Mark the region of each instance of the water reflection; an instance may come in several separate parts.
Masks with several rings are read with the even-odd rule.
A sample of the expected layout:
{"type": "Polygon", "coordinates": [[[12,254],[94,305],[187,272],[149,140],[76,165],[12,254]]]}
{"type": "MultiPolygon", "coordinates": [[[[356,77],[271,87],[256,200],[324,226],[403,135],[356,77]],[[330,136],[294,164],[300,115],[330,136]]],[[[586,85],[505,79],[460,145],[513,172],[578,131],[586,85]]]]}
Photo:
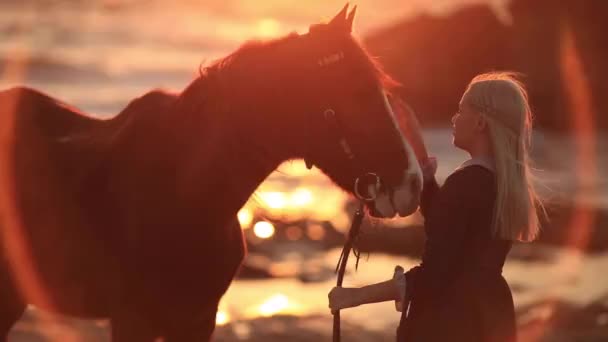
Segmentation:
{"type": "Polygon", "coordinates": [[[259,306],[259,311],[258,309],[259,314],[265,317],[271,316],[284,311],[290,304],[288,298],[283,294],[279,293],[279,294],[274,295],[266,300],[263,304],[259,306]]]}
{"type": "Polygon", "coordinates": [[[230,320],[230,316],[229,315],[226,311],[218,310],[218,311],[216,315],[216,324],[219,325],[223,325],[227,324],[230,320]]]}
{"type": "Polygon", "coordinates": [[[254,232],[256,236],[262,239],[267,239],[273,236],[275,232],[275,229],[272,223],[264,221],[258,221],[254,226],[254,232]]]}

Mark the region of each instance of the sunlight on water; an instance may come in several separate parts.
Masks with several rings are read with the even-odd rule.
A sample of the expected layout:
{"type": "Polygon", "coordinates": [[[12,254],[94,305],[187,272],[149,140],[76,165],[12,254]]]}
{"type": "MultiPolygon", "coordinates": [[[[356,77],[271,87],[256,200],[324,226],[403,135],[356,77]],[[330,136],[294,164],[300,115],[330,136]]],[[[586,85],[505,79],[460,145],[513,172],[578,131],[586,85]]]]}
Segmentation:
{"type": "Polygon", "coordinates": [[[260,185],[250,200],[243,206],[238,216],[242,227],[246,229],[256,222],[261,217],[287,222],[301,220],[328,221],[339,231],[344,231],[349,227],[350,219],[344,210],[350,195],[334,185],[332,181],[319,170],[315,168],[308,170],[302,160],[295,160],[284,163],[260,185]]]}
{"type": "Polygon", "coordinates": [[[284,209],[288,210],[299,209],[313,204],[313,194],[309,189],[301,187],[303,188],[298,188],[294,191],[290,193],[272,191],[268,192],[258,192],[259,197],[262,199],[264,205],[268,207],[268,209],[284,209]]]}
{"type": "Polygon", "coordinates": [[[273,236],[275,232],[275,229],[272,223],[265,221],[258,221],[254,226],[254,232],[256,236],[263,239],[267,239],[273,236]]]}
{"type": "Polygon", "coordinates": [[[313,173],[320,173],[318,169],[314,168],[309,170],[303,162],[298,160],[299,161],[289,161],[284,163],[279,166],[278,170],[286,175],[293,176],[303,176],[308,175],[312,172],[313,173]]]}
{"type": "Polygon", "coordinates": [[[312,223],[307,225],[307,236],[312,240],[322,240],[325,236],[325,230],[321,225],[312,223]]]}
{"type": "Polygon", "coordinates": [[[267,299],[264,303],[260,305],[258,310],[260,315],[264,317],[272,316],[281,313],[294,313],[298,311],[299,306],[289,300],[287,296],[281,293],[278,293],[267,299]]]}
{"type": "Polygon", "coordinates": [[[293,225],[295,226],[290,226],[286,228],[285,234],[288,240],[293,241],[295,241],[301,239],[303,235],[303,231],[300,227],[293,225]]]}
{"type": "Polygon", "coordinates": [[[311,191],[305,188],[299,188],[294,191],[290,198],[290,202],[291,206],[296,207],[304,207],[313,203],[313,196],[311,191]]]}
{"type": "Polygon", "coordinates": [[[281,209],[285,208],[287,204],[287,200],[285,194],[281,192],[262,192],[258,194],[263,201],[265,205],[272,209],[281,209]]]}
{"type": "Polygon", "coordinates": [[[230,317],[228,313],[224,311],[219,310],[216,315],[216,324],[219,325],[223,325],[227,324],[230,320],[230,317]]]}

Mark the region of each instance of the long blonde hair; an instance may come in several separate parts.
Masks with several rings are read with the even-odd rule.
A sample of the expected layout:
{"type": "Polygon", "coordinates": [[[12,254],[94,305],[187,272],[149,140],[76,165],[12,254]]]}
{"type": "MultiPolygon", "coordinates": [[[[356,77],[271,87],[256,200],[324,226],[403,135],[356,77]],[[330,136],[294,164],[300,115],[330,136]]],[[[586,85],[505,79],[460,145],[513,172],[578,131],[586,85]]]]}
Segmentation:
{"type": "Polygon", "coordinates": [[[532,129],[532,115],[525,86],[517,79],[516,73],[506,72],[493,72],[476,76],[469,84],[463,97],[462,101],[483,115],[486,119],[493,148],[496,172],[497,192],[493,218],[493,230],[494,236],[505,239],[524,241],[532,241],[539,235],[540,225],[537,209],[545,210],[533,184],[533,177],[529,155],[532,129]]]}

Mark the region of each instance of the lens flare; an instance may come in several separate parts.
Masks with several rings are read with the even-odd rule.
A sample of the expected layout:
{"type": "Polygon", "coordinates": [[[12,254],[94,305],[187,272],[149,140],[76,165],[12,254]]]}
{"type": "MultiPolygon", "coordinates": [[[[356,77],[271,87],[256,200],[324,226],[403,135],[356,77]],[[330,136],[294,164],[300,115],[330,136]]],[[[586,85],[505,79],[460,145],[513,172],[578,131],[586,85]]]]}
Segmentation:
{"type": "Polygon", "coordinates": [[[280,23],[276,20],[271,18],[266,18],[257,22],[256,29],[257,36],[263,38],[268,38],[275,37],[279,35],[281,31],[280,29],[281,27],[280,23]]]}
{"type": "Polygon", "coordinates": [[[574,197],[576,205],[571,220],[571,224],[568,229],[569,239],[568,244],[572,247],[585,251],[591,239],[596,214],[594,210],[580,204],[584,196],[584,189],[593,189],[597,187],[598,179],[598,169],[596,157],[596,146],[597,138],[595,134],[595,109],[593,104],[591,87],[583,65],[581,54],[577,47],[575,37],[571,27],[565,24],[562,28],[561,45],[561,65],[566,96],[571,115],[571,121],[576,144],[576,163],[575,161],[577,189],[574,197]]]}

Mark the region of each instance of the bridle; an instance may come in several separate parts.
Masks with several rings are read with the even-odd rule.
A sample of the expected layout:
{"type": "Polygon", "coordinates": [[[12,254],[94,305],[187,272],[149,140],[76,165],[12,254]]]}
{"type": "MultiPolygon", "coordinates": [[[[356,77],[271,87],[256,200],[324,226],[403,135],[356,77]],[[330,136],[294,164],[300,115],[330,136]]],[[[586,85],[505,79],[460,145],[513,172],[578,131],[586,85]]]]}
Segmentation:
{"type": "MultiPolygon", "coordinates": [[[[354,215],[349,233],[336,267],[337,279],[337,286],[341,288],[349,255],[358,236],[363,218],[365,214],[364,207],[365,203],[373,202],[377,197],[381,190],[382,185],[382,180],[376,172],[364,171],[363,163],[358,163],[356,156],[344,133],[335,110],[331,108],[328,108],[323,111],[323,119],[331,134],[336,137],[337,143],[351,165],[352,169],[358,171],[359,176],[355,179],[353,191],[359,202],[358,208],[354,215]],[[369,191],[369,185],[373,185],[373,191],[369,191]]],[[[341,60],[345,55],[341,52],[327,56],[318,60],[318,66],[323,67],[341,60]]],[[[340,342],[340,310],[334,312],[333,329],[333,342],[340,342]]],[[[308,150],[304,159],[307,168],[311,169],[314,164],[310,158],[308,150]]],[[[394,195],[392,187],[386,187],[390,198],[394,195]]],[[[359,258],[359,253],[355,248],[355,255],[357,259],[356,266],[358,266],[359,258]]]]}
{"type": "MultiPolygon", "coordinates": [[[[337,278],[337,286],[341,288],[343,281],[344,275],[349,255],[359,234],[361,224],[365,213],[364,208],[364,204],[375,200],[381,188],[381,179],[376,173],[370,172],[363,172],[360,176],[355,179],[354,188],[354,193],[359,201],[359,206],[354,215],[348,237],[345,243],[336,268],[337,278]],[[373,185],[374,191],[371,192],[367,189],[369,185],[373,185]]],[[[326,109],[323,113],[324,120],[337,139],[338,144],[348,159],[352,164],[356,163],[355,155],[339,124],[335,111],[332,109],[326,109]]],[[[333,342],[340,342],[341,337],[340,332],[340,310],[333,312],[333,342]]],[[[305,157],[306,168],[311,169],[313,164],[309,157],[305,157]]],[[[357,259],[356,265],[358,265],[359,259],[359,253],[355,250],[355,255],[357,259]]]]}
{"type": "MultiPolygon", "coordinates": [[[[375,200],[380,190],[382,183],[380,176],[374,172],[361,172],[360,176],[355,179],[353,191],[357,199],[363,202],[371,202],[375,200]],[[374,186],[374,191],[370,193],[368,189],[369,184],[374,186]]],[[[360,165],[356,165],[356,157],[351,147],[343,133],[343,131],[336,116],[336,112],[330,108],[323,111],[323,118],[329,129],[337,139],[338,144],[347,158],[356,170],[364,170],[360,165]]],[[[309,156],[304,158],[306,166],[309,170],[314,165],[309,156]]]]}

